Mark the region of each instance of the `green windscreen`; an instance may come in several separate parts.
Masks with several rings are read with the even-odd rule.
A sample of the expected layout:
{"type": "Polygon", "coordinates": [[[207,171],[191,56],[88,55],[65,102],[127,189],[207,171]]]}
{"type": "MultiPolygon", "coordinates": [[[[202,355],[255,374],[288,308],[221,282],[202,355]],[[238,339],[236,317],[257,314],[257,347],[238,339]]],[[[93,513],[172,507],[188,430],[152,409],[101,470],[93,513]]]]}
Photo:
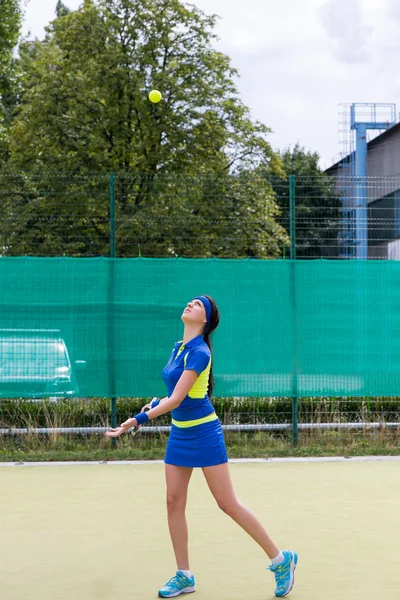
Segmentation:
{"type": "Polygon", "coordinates": [[[395,261],[323,261],[183,259],[29,258],[0,259],[0,397],[45,396],[151,396],[166,393],[160,374],[176,340],[182,339],[183,327],[180,317],[187,301],[200,294],[213,295],[221,312],[220,326],[213,335],[213,359],[216,396],[324,396],[399,395],[400,384],[400,263],[395,261]]]}

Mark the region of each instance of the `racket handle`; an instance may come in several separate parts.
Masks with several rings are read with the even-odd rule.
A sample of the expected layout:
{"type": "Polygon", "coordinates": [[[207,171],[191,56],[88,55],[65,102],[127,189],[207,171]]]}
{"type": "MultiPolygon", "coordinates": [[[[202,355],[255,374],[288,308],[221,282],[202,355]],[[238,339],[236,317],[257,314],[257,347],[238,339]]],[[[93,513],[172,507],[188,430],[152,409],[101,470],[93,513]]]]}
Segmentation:
{"type": "Polygon", "coordinates": [[[153,397],[149,404],[150,404],[151,407],[154,408],[160,403],[160,398],[156,397],[153,397]],[[155,402],[156,400],[156,402],[153,407],[153,402],[155,402]]]}

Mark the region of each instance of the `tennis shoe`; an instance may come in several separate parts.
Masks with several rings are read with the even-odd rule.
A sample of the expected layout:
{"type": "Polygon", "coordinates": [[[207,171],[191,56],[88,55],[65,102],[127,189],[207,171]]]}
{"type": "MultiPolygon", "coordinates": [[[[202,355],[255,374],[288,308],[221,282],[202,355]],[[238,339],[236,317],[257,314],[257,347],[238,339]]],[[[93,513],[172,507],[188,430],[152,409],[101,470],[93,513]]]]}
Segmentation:
{"type": "Polygon", "coordinates": [[[295,552],[285,550],[281,551],[284,557],[284,562],[276,566],[272,565],[268,569],[273,572],[275,576],[276,583],[275,596],[281,597],[286,596],[291,590],[294,584],[294,572],[296,568],[298,560],[298,556],[295,552]]]}
{"type": "Polygon", "coordinates": [[[178,570],[175,576],[170,579],[158,592],[158,596],[164,598],[170,598],[175,597],[181,594],[191,593],[196,591],[195,582],[193,575],[189,578],[185,576],[183,572],[178,570]]]}

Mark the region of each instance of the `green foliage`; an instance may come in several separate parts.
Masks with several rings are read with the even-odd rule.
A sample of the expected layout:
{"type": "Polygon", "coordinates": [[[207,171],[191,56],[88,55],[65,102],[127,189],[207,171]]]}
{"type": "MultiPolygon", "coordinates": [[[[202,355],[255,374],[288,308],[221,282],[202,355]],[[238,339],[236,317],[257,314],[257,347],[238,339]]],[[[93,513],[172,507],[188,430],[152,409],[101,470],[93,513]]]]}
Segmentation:
{"type": "MultiPolygon", "coordinates": [[[[86,399],[60,399],[54,402],[50,400],[0,399],[0,427],[81,427],[108,426],[111,416],[111,404],[109,398],[90,398],[86,399]]],[[[364,398],[303,398],[299,399],[299,423],[390,422],[400,422],[400,399],[380,397],[364,398]]],[[[292,398],[245,398],[213,398],[213,404],[222,422],[226,424],[247,424],[251,423],[290,424],[292,420],[292,398]]],[[[138,413],[149,399],[143,398],[119,398],[117,404],[119,420],[124,420],[129,416],[138,413]]],[[[155,425],[170,425],[170,415],[164,415],[156,420],[155,425]]]]}
{"type": "Polygon", "coordinates": [[[87,0],[79,10],[69,13],[59,1],[56,18],[48,28],[45,42],[21,46],[21,72],[23,91],[17,115],[13,123],[9,168],[26,174],[18,177],[24,181],[3,195],[10,218],[2,227],[6,254],[24,254],[84,256],[108,253],[109,234],[107,184],[96,190],[94,173],[117,173],[117,231],[118,257],[137,256],[139,247],[144,256],[240,257],[278,258],[289,237],[277,221],[279,211],[272,186],[257,171],[262,164],[270,176],[283,174],[280,161],[267,140],[269,128],[251,120],[248,108],[241,102],[234,81],[236,73],[228,57],[214,49],[216,18],[177,0],[87,0]],[[163,101],[152,105],[147,94],[154,87],[163,92],[163,101]],[[67,181],[63,175],[58,182],[52,175],[61,171],[80,174],[67,181]]]}
{"type": "Polygon", "coordinates": [[[117,239],[119,256],[137,256],[139,244],[141,255],[149,257],[169,257],[173,256],[201,258],[217,257],[222,258],[236,257],[280,258],[282,244],[289,242],[283,229],[275,222],[279,212],[271,184],[263,180],[253,171],[233,174],[226,172],[216,176],[180,177],[157,177],[149,179],[125,177],[117,178],[117,239]]]}
{"type": "Polygon", "coordinates": [[[0,173],[0,238],[4,255],[69,256],[77,257],[109,255],[109,176],[86,174],[75,177],[71,174],[40,174],[20,172],[16,174],[0,173]]]}
{"type": "Polygon", "coordinates": [[[56,10],[56,14],[58,18],[68,15],[71,11],[61,0],[60,0],[57,1],[56,10]]]}
{"type": "Polygon", "coordinates": [[[2,0],[0,3],[0,166],[8,158],[9,130],[13,110],[16,104],[17,99],[18,85],[16,62],[13,52],[18,42],[22,20],[22,12],[20,0],[2,0]]]}
{"type": "MultiPolygon", "coordinates": [[[[319,166],[319,154],[307,151],[298,144],[292,149],[288,149],[280,153],[283,167],[286,174],[285,182],[291,174],[296,177],[296,255],[298,259],[305,258],[337,258],[338,238],[340,227],[339,200],[335,188],[335,183],[322,170],[319,166]]],[[[289,186],[284,186],[276,178],[273,185],[276,192],[276,198],[283,216],[279,221],[289,234],[290,229],[289,214],[289,186]]]]}
{"type": "MultiPolygon", "coordinates": [[[[314,423],[377,422],[382,424],[381,429],[337,430],[299,430],[299,444],[295,449],[292,444],[290,427],[285,432],[279,431],[242,432],[224,431],[229,457],[258,457],[267,458],[275,456],[373,455],[398,454],[399,438],[399,429],[385,428],[385,422],[398,422],[400,418],[400,398],[304,398],[299,401],[300,422],[314,423]]],[[[118,439],[116,447],[101,434],[60,434],[40,435],[32,432],[21,436],[0,436],[0,461],[15,461],[91,460],[96,461],[159,459],[164,457],[168,433],[148,434],[142,433],[134,437],[126,435],[118,439]]],[[[48,401],[0,400],[0,428],[17,427],[108,427],[111,421],[110,400],[106,398],[48,401]]],[[[291,398],[224,398],[214,400],[214,406],[224,424],[279,423],[291,424],[291,398]]],[[[148,400],[139,398],[119,398],[117,403],[119,423],[138,411],[148,400]]],[[[157,419],[156,425],[166,425],[170,423],[170,414],[157,419]]]]}
{"type": "Polygon", "coordinates": [[[248,110],[240,101],[233,80],[235,73],[228,58],[213,48],[215,17],[205,15],[193,6],[185,6],[177,0],[100,0],[96,3],[88,0],[80,9],[55,20],[49,27],[46,43],[37,45],[34,52],[26,52],[23,64],[25,87],[18,116],[13,128],[12,165],[21,168],[61,168],[76,171],[123,171],[132,169],[143,174],[160,172],[179,173],[223,172],[229,168],[251,167],[262,162],[278,162],[266,138],[269,129],[251,121],[248,110]],[[157,106],[149,102],[147,95],[151,88],[161,89],[165,99],[157,106]]]}
{"type": "MultiPolygon", "coordinates": [[[[288,236],[276,220],[279,214],[272,185],[253,171],[216,175],[191,177],[118,174],[115,179],[117,253],[119,257],[145,256],[150,257],[236,257],[279,258],[282,246],[288,243],[288,236]]],[[[66,256],[89,256],[110,255],[110,177],[106,174],[27,173],[0,173],[0,218],[3,253],[7,255],[66,256]]]]}

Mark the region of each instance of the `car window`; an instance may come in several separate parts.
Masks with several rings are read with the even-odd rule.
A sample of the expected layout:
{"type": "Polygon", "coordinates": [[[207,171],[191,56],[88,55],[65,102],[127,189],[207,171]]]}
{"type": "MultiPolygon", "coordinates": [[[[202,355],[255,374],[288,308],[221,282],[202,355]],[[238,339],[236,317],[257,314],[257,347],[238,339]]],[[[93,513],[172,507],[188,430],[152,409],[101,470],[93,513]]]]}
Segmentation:
{"type": "Polygon", "coordinates": [[[33,338],[18,336],[14,336],[4,337],[0,336],[0,381],[21,381],[27,379],[33,381],[37,381],[51,379],[61,376],[68,376],[70,372],[71,366],[65,343],[61,339],[41,337],[33,338]]]}

